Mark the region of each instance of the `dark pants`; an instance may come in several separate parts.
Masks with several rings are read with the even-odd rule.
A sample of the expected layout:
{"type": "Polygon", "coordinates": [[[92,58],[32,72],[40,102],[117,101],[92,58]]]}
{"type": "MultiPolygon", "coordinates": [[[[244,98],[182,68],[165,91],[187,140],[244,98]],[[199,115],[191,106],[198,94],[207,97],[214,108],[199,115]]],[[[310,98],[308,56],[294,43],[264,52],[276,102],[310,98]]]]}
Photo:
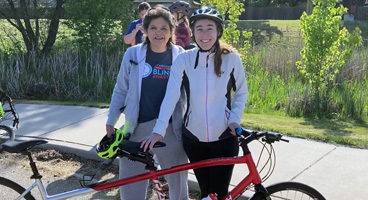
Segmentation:
{"type": "MultiPolygon", "coordinates": [[[[208,143],[190,139],[183,134],[183,143],[184,149],[190,161],[193,162],[211,158],[230,157],[237,156],[239,152],[239,148],[236,136],[225,139],[213,142],[208,143]]],[[[209,193],[217,193],[218,199],[222,199],[228,192],[228,189],[230,182],[234,165],[227,165],[223,166],[219,166],[194,169],[194,172],[200,187],[201,193],[201,198],[207,197],[209,193]]]]}

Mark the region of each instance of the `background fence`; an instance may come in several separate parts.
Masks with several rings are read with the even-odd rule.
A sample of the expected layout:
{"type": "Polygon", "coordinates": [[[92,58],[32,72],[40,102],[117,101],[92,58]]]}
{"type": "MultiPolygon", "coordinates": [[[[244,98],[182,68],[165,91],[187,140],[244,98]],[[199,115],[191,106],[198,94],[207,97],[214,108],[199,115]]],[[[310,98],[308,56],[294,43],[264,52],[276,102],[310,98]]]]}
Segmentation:
{"type": "MultiPolygon", "coordinates": [[[[283,7],[279,8],[271,7],[245,7],[245,11],[240,15],[240,20],[264,20],[268,19],[287,20],[298,20],[302,14],[307,9],[304,7],[283,7]]],[[[357,7],[356,13],[354,13],[354,16],[355,20],[368,20],[368,7],[357,7]]]]}

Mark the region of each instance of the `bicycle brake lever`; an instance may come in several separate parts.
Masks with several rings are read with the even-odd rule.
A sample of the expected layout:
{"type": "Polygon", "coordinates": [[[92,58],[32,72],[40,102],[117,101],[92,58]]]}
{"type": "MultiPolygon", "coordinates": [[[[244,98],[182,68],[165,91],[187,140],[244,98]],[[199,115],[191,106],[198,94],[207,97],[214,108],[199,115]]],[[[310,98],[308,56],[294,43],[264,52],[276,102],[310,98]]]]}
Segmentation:
{"type": "Polygon", "coordinates": [[[265,142],[270,144],[276,142],[274,141],[279,141],[284,139],[281,139],[283,135],[278,133],[268,132],[266,132],[265,135],[265,137],[261,140],[265,141],[265,142]]]}

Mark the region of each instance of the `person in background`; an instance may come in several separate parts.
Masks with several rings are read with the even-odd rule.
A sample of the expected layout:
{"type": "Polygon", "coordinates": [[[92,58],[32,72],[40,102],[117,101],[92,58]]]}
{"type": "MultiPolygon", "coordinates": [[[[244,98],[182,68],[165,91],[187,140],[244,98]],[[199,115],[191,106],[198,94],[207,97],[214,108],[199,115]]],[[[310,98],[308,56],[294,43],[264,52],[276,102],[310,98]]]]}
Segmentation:
{"type": "Polygon", "coordinates": [[[133,45],[142,43],[143,39],[142,25],[142,21],[147,11],[150,7],[150,4],[146,2],[143,2],[138,5],[137,10],[139,13],[140,18],[136,20],[132,21],[129,27],[124,36],[124,42],[127,44],[133,45]]]}
{"type": "MultiPolygon", "coordinates": [[[[143,21],[143,31],[146,35],[146,39],[143,43],[128,48],[124,55],[112,96],[106,126],[106,131],[107,137],[111,137],[114,132],[114,127],[121,114],[124,113],[125,117],[125,122],[122,129],[124,134],[132,133],[129,140],[137,142],[150,135],[158,117],[160,107],[166,91],[167,84],[170,74],[172,63],[179,54],[185,51],[181,47],[173,44],[175,37],[174,33],[175,27],[172,15],[169,11],[160,6],[148,9],[147,13],[143,21]]],[[[157,157],[159,163],[162,169],[169,168],[176,165],[183,164],[188,162],[181,139],[184,110],[184,104],[179,99],[176,103],[175,113],[172,116],[163,141],[167,146],[151,150],[157,157]]],[[[164,176],[169,185],[169,198],[172,200],[189,200],[187,180],[189,172],[185,171],[164,176]]],[[[145,180],[140,182],[120,187],[120,195],[122,200],[145,200],[149,181],[145,180]]],[[[147,172],[144,164],[137,162],[133,162],[124,157],[119,159],[119,178],[124,178],[147,172]]]]}
{"type": "Polygon", "coordinates": [[[176,45],[182,46],[185,49],[189,49],[192,47],[191,44],[191,31],[189,26],[189,22],[187,16],[191,16],[191,9],[189,3],[188,3],[184,1],[176,1],[169,7],[170,11],[173,15],[176,23],[176,28],[175,32],[176,38],[176,45]]]}
{"type": "MultiPolygon", "coordinates": [[[[188,104],[184,120],[182,137],[184,148],[190,162],[194,162],[206,159],[237,156],[239,151],[238,141],[235,135],[235,129],[240,127],[243,111],[248,97],[248,88],[246,82],[244,69],[240,57],[233,48],[220,41],[223,31],[224,22],[222,17],[215,9],[206,7],[197,10],[190,18],[190,26],[192,30],[197,47],[180,54],[173,64],[165,96],[161,106],[159,117],[151,135],[144,138],[141,147],[145,149],[152,149],[153,145],[164,138],[169,122],[170,117],[173,113],[176,103],[181,95],[180,88],[184,87],[188,100],[188,104]]],[[[194,172],[200,187],[201,193],[201,198],[205,198],[211,193],[217,193],[218,199],[222,199],[228,192],[228,188],[230,183],[234,165],[225,165],[195,169],[194,172]]]]}

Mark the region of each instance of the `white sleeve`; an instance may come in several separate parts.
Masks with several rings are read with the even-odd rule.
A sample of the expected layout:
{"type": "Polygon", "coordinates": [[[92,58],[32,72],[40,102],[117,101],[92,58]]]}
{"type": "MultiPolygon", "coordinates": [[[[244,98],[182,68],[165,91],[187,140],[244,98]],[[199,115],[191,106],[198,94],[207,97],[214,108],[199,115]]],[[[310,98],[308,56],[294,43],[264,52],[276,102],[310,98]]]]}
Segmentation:
{"type": "Polygon", "coordinates": [[[176,105],[179,99],[181,94],[181,90],[180,90],[182,82],[184,70],[183,61],[184,61],[183,54],[180,54],[175,60],[171,68],[171,70],[166,91],[165,96],[161,105],[160,110],[159,116],[155,126],[152,131],[161,135],[164,137],[167,129],[170,118],[172,115],[176,105]]]}

